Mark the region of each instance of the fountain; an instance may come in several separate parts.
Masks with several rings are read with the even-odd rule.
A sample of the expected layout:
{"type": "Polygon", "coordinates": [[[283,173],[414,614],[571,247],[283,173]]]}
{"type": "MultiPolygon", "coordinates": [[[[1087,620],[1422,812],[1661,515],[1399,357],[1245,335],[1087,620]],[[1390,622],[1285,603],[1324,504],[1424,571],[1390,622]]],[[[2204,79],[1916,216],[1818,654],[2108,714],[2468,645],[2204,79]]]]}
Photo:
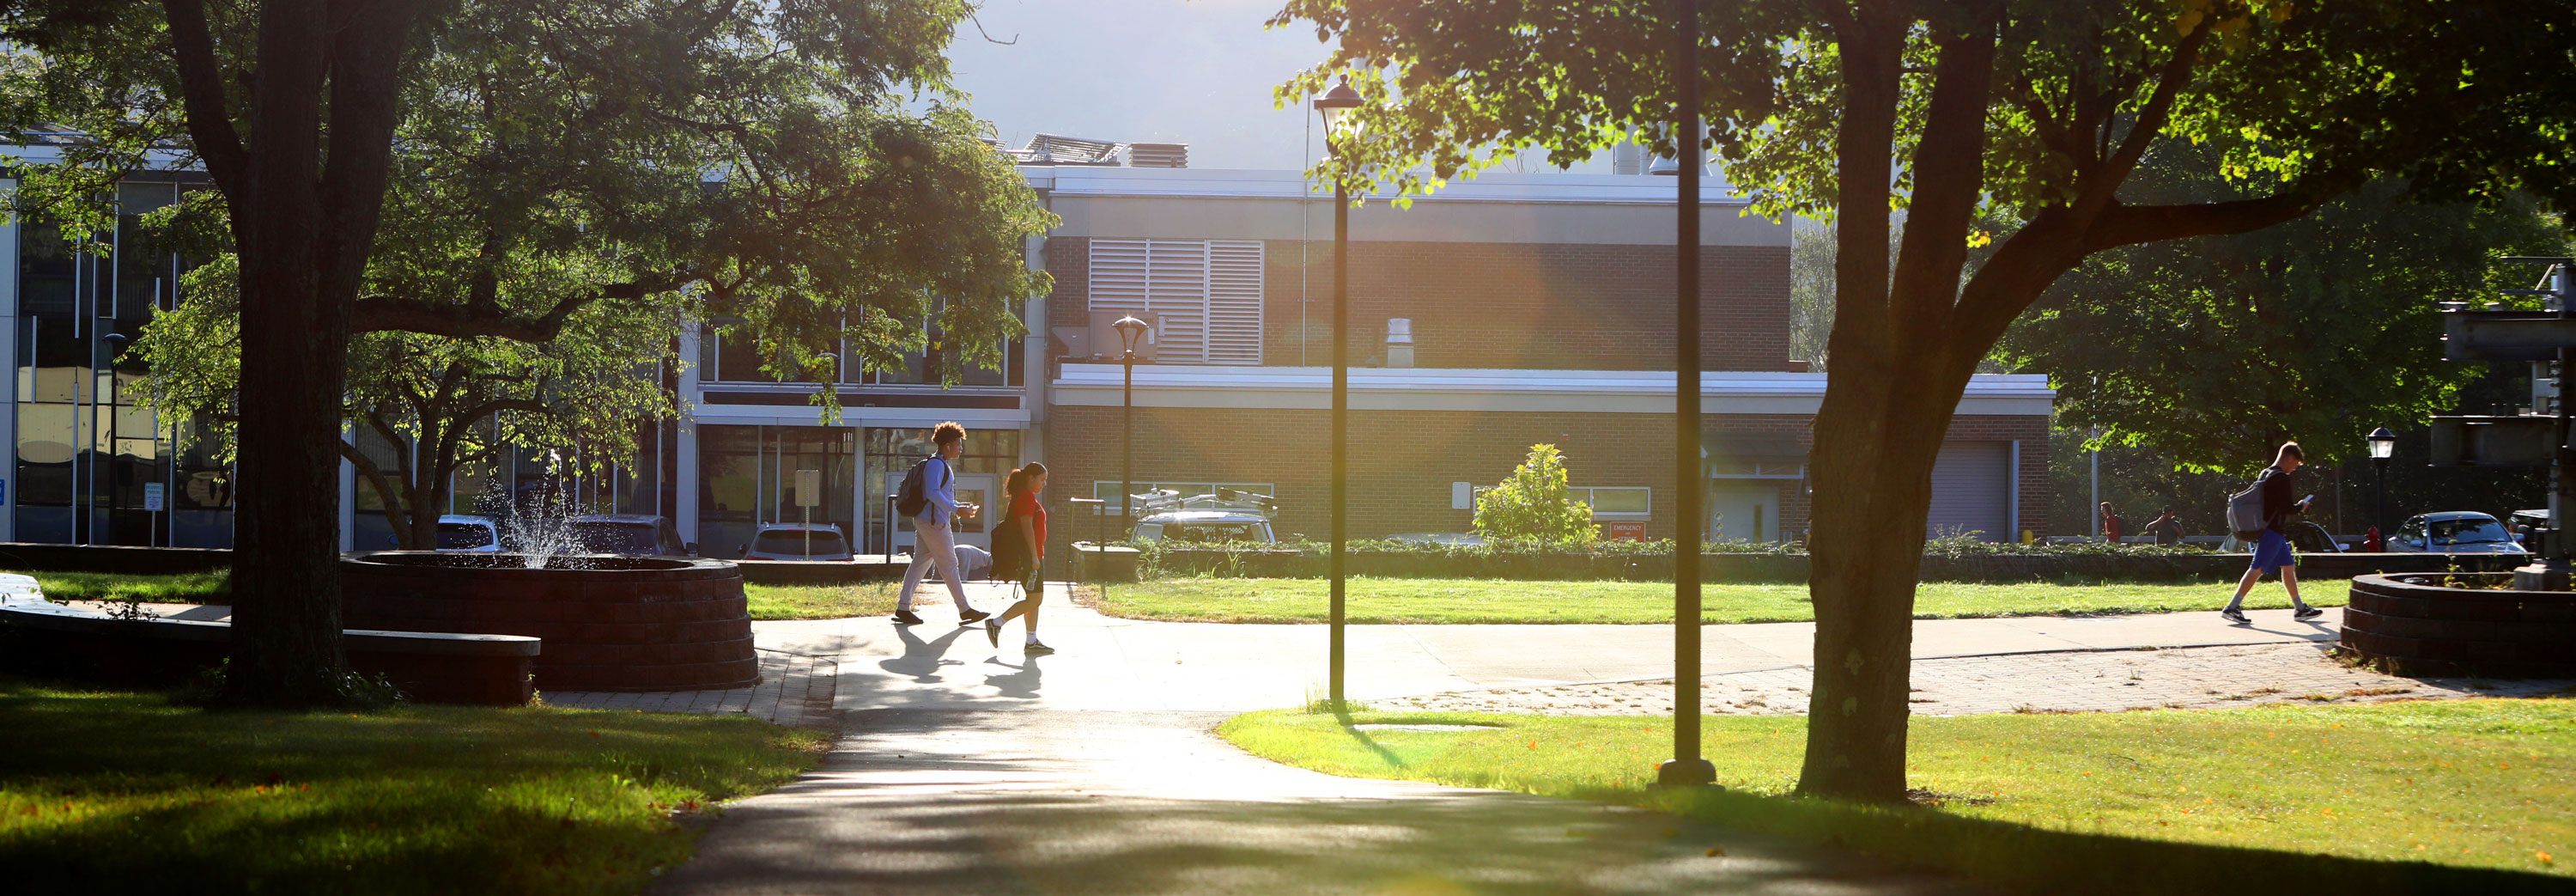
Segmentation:
{"type": "Polygon", "coordinates": [[[560,492],[549,492],[532,501],[509,502],[513,510],[499,521],[509,553],[378,552],[342,559],[344,623],[352,629],[527,635],[543,639],[532,670],[537,689],[553,691],[679,691],[750,687],[760,682],[740,570],[732,561],[582,554],[568,522],[578,511],[560,492]]]}
{"type": "Polygon", "coordinates": [[[2431,465],[2476,467],[2550,467],[2552,475],[2548,525],[2535,533],[2540,545],[2535,562],[2508,573],[2441,573],[2364,575],[2353,578],[2340,641],[2342,652],[2396,674],[2576,675],[2576,592],[2570,592],[2570,555],[2576,548],[2565,514],[2576,510],[2576,442],[2572,442],[2566,403],[2576,372],[2576,279],[2569,275],[2576,258],[2512,258],[2503,262],[2548,265],[2539,288],[2506,292],[2546,297],[2543,310],[2467,310],[2465,304],[2444,305],[2446,358],[2454,361],[2531,361],[2535,385],[2555,379],[2554,392],[2535,391],[2534,413],[2511,416],[2433,418],[2431,465]]]}

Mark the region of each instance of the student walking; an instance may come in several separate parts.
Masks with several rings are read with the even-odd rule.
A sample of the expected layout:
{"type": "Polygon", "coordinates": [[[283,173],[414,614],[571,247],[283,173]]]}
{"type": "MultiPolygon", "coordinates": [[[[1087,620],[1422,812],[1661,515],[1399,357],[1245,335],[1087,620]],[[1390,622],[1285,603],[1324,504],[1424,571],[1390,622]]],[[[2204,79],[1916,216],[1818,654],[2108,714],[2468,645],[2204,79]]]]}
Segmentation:
{"type": "Polygon", "coordinates": [[[2264,524],[2248,570],[2241,579],[2234,596],[2219,614],[2233,624],[2251,624],[2240,608],[2244,598],[2267,571],[2277,569],[2295,608],[2294,618],[2303,621],[2321,616],[2323,611],[2305,604],[2300,598],[2295,573],[2295,556],[2286,534],[2287,517],[2304,509],[2306,501],[2293,499],[2292,474],[2304,463],[2303,451],[2296,442],[2285,442],[2278,450],[2275,463],[2261,474],[2256,484],[2260,491],[2264,524]]]}
{"type": "Polygon", "coordinates": [[[2099,505],[2102,531],[2108,544],[2120,544],[2123,533],[2124,520],[2114,512],[2111,504],[2106,501],[2099,505]]]}
{"type": "Polygon", "coordinates": [[[914,596],[925,574],[935,566],[960,614],[960,625],[970,625],[989,616],[974,609],[966,596],[951,526],[954,519],[973,516],[978,509],[972,504],[960,505],[955,498],[953,464],[962,451],[965,429],[954,421],[939,423],[931,436],[937,453],[917,467],[920,477],[918,485],[921,507],[913,518],[917,543],[899,595],[894,620],[905,625],[921,624],[923,620],[912,612],[914,596]]]}
{"type": "Polygon", "coordinates": [[[2160,515],[2145,526],[2142,531],[2154,538],[2155,544],[2161,547],[2171,547],[2180,545],[2184,538],[2184,532],[2171,506],[2163,506],[2160,511],[2160,515]]]}
{"type": "Polygon", "coordinates": [[[1052,654],[1056,651],[1038,640],[1039,610],[1043,600],[1043,561],[1047,532],[1047,514],[1039,495],[1049,480],[1046,467],[1034,461],[1010,474],[1004,487],[1008,498],[1008,516],[996,533],[995,577],[1022,581],[1025,596],[1002,613],[985,621],[989,641],[997,648],[1003,624],[1013,618],[1023,618],[1025,632],[1024,655],[1052,654]]]}

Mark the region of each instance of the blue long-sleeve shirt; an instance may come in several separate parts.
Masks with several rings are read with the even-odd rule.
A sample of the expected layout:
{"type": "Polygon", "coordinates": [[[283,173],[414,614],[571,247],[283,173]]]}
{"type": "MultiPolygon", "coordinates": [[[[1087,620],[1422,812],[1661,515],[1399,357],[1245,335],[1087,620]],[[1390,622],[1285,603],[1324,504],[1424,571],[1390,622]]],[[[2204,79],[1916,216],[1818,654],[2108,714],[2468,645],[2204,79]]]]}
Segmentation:
{"type": "Polygon", "coordinates": [[[937,466],[924,468],[923,494],[926,502],[918,520],[936,525],[946,525],[950,523],[958,507],[954,491],[953,473],[945,459],[934,455],[928,461],[937,466]]]}

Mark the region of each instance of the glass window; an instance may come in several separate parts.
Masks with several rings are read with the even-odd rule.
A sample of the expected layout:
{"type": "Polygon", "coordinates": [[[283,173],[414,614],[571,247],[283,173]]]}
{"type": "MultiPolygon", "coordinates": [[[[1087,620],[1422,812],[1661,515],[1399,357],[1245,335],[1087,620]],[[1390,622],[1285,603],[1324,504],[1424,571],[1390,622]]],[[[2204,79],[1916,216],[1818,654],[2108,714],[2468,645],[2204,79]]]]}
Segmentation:
{"type": "Polygon", "coordinates": [[[1588,492],[1588,498],[1578,495],[1579,499],[1586,499],[1596,516],[1616,514],[1627,515],[1648,515],[1651,510],[1650,489],[1642,487],[1594,487],[1587,489],[1569,489],[1570,492],[1588,492]]]}

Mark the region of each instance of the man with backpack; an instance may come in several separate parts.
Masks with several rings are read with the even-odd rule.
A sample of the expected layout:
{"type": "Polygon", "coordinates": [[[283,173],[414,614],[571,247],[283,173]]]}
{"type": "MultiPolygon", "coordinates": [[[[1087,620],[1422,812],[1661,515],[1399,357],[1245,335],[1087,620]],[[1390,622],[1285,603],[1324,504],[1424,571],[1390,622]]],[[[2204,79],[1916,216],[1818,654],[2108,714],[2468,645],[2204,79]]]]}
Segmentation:
{"type": "Polygon", "coordinates": [[[2294,499],[2292,475],[2304,461],[2303,451],[2296,442],[2285,442],[2278,450],[2275,463],[2261,474],[2251,488],[2231,498],[2228,516],[2229,525],[2239,538],[2257,541],[2251,562],[2234,595],[2220,614],[2232,624],[2251,624],[2240,608],[2247,594],[2266,572],[2276,568],[2295,608],[2294,619],[2304,621],[2323,615],[2323,611],[2305,604],[2299,596],[2295,573],[2295,556],[2286,534],[2289,515],[2303,511],[2306,501],[2294,499]],[[2259,516],[2252,512],[2259,497],[2259,516]]]}
{"type": "Polygon", "coordinates": [[[935,566],[960,614],[960,625],[970,625],[990,615],[974,609],[965,594],[951,523],[956,517],[970,517],[977,511],[973,505],[960,505],[955,498],[953,464],[962,451],[965,429],[954,421],[939,423],[931,435],[937,454],[916,464],[906,477],[897,493],[896,510],[912,519],[917,540],[892,619],[903,625],[918,625],[924,621],[912,612],[914,595],[926,573],[935,566]]]}

